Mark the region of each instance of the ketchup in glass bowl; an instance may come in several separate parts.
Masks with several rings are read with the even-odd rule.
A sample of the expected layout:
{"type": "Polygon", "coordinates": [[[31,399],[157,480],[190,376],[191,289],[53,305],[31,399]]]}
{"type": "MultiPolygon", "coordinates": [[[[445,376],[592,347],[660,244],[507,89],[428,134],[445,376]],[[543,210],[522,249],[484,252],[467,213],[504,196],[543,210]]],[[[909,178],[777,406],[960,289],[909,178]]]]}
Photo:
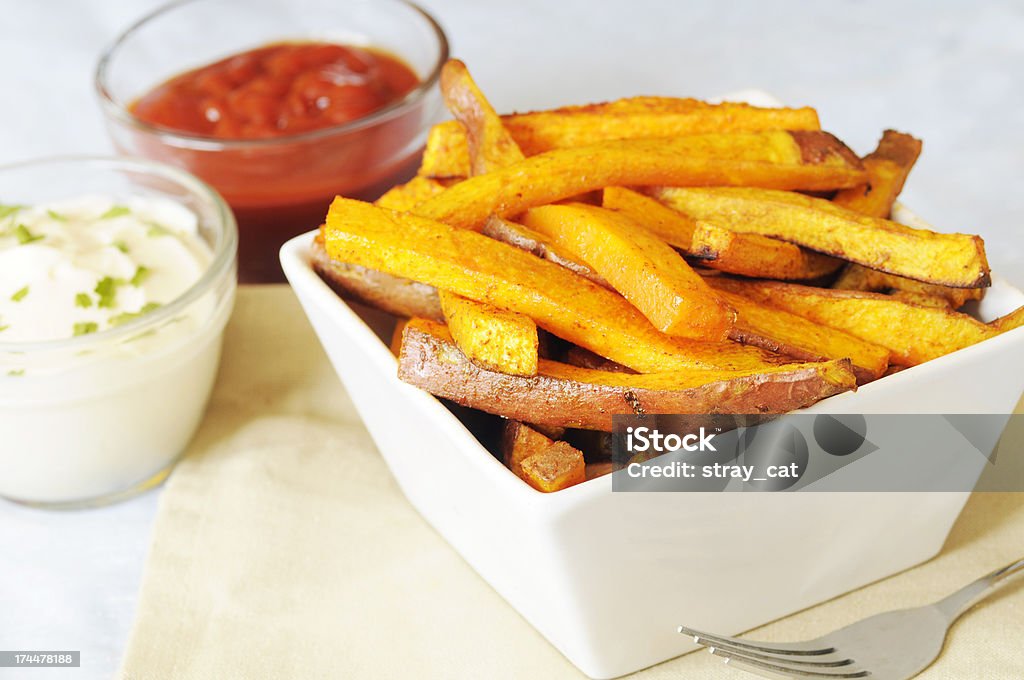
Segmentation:
{"type": "Polygon", "coordinates": [[[239,225],[239,279],[244,282],[283,282],[277,252],[286,239],[320,225],[335,194],[370,200],[414,174],[428,127],[440,117],[441,104],[435,83],[448,54],[447,40],[437,23],[421,9],[403,0],[184,0],[160,8],[124,32],[103,55],[96,70],[96,86],[114,145],[124,154],[147,157],[187,169],[215,187],[233,209],[239,225]]]}

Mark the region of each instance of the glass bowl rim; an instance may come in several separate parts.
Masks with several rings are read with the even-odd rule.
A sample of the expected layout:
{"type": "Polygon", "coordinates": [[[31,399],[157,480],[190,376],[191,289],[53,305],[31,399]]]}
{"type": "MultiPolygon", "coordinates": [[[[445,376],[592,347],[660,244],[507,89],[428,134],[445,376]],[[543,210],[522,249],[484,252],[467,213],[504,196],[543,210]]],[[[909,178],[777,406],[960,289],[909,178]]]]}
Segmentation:
{"type": "Polygon", "coordinates": [[[20,342],[0,342],[0,354],[31,354],[70,349],[82,349],[102,344],[119,341],[169,320],[182,309],[203,296],[229,273],[234,264],[238,246],[238,231],[234,215],[224,200],[212,187],[189,173],[175,167],[141,158],[93,155],[58,155],[0,165],[0,180],[4,173],[59,164],[80,165],[84,171],[98,166],[104,169],[128,170],[174,182],[215,210],[219,239],[209,264],[199,279],[172,301],[148,313],[119,325],[94,333],[61,339],[20,342]]]}
{"type": "Polygon", "coordinates": [[[262,148],[316,140],[367,128],[400,114],[419,102],[438,84],[442,68],[449,57],[450,50],[447,36],[437,20],[422,7],[409,0],[387,0],[393,3],[403,5],[427,24],[437,42],[437,59],[424,79],[401,99],[358,119],[341,124],[284,136],[253,139],[225,139],[188,133],[148,123],[137,117],[113,95],[107,83],[109,69],[118,51],[131,36],[144,27],[176,9],[202,0],[172,0],[150,12],[129,26],[103,50],[94,71],[93,83],[102,107],[106,113],[124,124],[160,138],[174,146],[208,150],[262,148]]]}

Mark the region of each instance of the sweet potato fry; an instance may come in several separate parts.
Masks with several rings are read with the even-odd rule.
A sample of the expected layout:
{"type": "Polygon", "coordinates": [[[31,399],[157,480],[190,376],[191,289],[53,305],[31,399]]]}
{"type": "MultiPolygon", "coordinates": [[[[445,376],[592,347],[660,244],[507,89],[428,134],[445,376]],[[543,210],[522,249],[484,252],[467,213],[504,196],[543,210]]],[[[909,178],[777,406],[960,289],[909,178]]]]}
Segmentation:
{"type": "Polygon", "coordinates": [[[517,421],[508,421],[503,435],[502,450],[505,465],[516,475],[538,490],[546,492],[552,492],[585,481],[585,463],[583,454],[566,442],[556,442],[529,426],[517,421]]]}
{"type": "Polygon", "coordinates": [[[540,452],[554,443],[552,439],[519,421],[507,420],[503,431],[500,450],[502,455],[502,459],[506,467],[517,476],[522,477],[521,461],[540,452]]]}
{"type": "Polygon", "coordinates": [[[472,78],[464,63],[452,58],[444,66],[441,73],[441,90],[449,110],[462,125],[466,133],[472,175],[480,175],[522,161],[525,156],[504,126],[500,118],[472,78]]]}
{"type": "Polygon", "coordinates": [[[611,431],[614,414],[661,413],[782,413],[807,406],[823,398],[855,388],[855,379],[848,360],[786,365],[747,371],[681,371],[635,375],[586,369],[541,359],[538,376],[524,377],[488,371],[471,362],[457,349],[444,326],[427,320],[413,320],[406,326],[399,364],[399,379],[459,404],[517,420],[527,419],[541,425],[611,431]]]}
{"type": "Polygon", "coordinates": [[[944,298],[953,309],[960,309],[968,300],[980,300],[984,294],[985,288],[961,288],[925,283],[879,271],[851,263],[845,267],[831,287],[838,289],[889,293],[898,291],[910,294],[944,298]]]}
{"type": "MultiPolygon", "coordinates": [[[[613,139],[653,137],[672,137],[698,134],[771,130],[820,130],[817,113],[812,108],[761,108],[735,103],[710,104],[697,100],[660,97],[637,97],[605,103],[502,116],[502,122],[522,150],[529,156],[555,149],[589,145],[613,139]]],[[[469,145],[465,129],[454,121],[447,121],[434,126],[429,133],[420,174],[432,177],[466,177],[470,175],[469,145]]]]}
{"type": "MultiPolygon", "coordinates": [[[[921,142],[908,134],[886,130],[876,149],[862,160],[869,177],[867,185],[839,191],[833,199],[834,203],[872,217],[889,218],[893,205],[921,151],[921,142]]],[[[849,264],[833,286],[841,289],[864,290],[879,292],[901,292],[922,302],[931,297],[945,298],[954,308],[960,308],[968,299],[981,299],[985,289],[963,289],[924,283],[910,279],[868,269],[859,264],[849,264]]]]}
{"type": "Polygon", "coordinates": [[[689,255],[698,260],[701,265],[725,272],[750,277],[783,280],[814,280],[832,274],[844,263],[840,260],[808,250],[787,242],[752,233],[742,233],[699,221],[692,235],[689,255]]]}
{"type": "Polygon", "coordinates": [[[862,340],[843,331],[820,325],[805,318],[782,310],[757,303],[741,295],[720,289],[719,294],[725,302],[737,311],[738,317],[730,336],[733,340],[790,356],[802,361],[823,361],[831,359],[849,359],[860,385],[878,378],[888,369],[890,352],[878,345],[862,340]]]}
{"type": "Polygon", "coordinates": [[[1024,305],[1010,313],[993,321],[990,325],[1000,333],[1006,332],[1024,326],[1024,305]]]}
{"type": "Polygon", "coordinates": [[[353,200],[337,197],[329,210],[325,231],[326,250],[332,258],[422,282],[480,302],[523,314],[551,333],[639,371],[648,372],[696,368],[736,369],[745,368],[763,369],[777,364],[781,359],[733,342],[701,342],[671,337],[657,331],[638,310],[620,296],[561,267],[476,232],[458,229],[407,213],[391,211],[353,200]]]}
{"type": "MultiPolygon", "coordinates": [[[[972,288],[990,285],[990,276],[982,239],[976,235],[938,233],[921,229],[914,229],[886,220],[861,215],[822,199],[791,192],[744,187],[720,187],[716,188],[654,188],[653,194],[671,207],[695,218],[741,232],[755,233],[783,240],[876,269],[921,281],[956,287],[972,288]]],[[[455,186],[432,200],[440,200],[459,187],[455,186]]]]}
{"type": "Polygon", "coordinates": [[[806,250],[789,243],[754,234],[744,234],[696,220],[663,204],[651,197],[623,187],[609,187],[604,190],[603,206],[627,215],[688,256],[697,259],[701,265],[730,273],[753,277],[789,280],[803,280],[816,279],[834,272],[843,264],[840,260],[806,250]]]}
{"type": "Polygon", "coordinates": [[[817,114],[812,108],[760,108],[740,103],[710,104],[699,100],[658,97],[637,97],[608,103],[512,115],[506,119],[505,125],[528,156],[554,149],[589,145],[608,140],[632,138],[663,138],[722,132],[746,132],[768,130],[821,130],[817,114]]]}
{"type": "Polygon", "coordinates": [[[424,177],[415,177],[410,181],[392,188],[375,201],[375,205],[395,210],[408,211],[418,204],[444,191],[446,187],[441,181],[424,177]]]}
{"type": "Polygon", "coordinates": [[[541,233],[571,256],[582,261],[606,280],[649,319],[656,328],[667,334],[701,340],[725,340],[736,314],[722,302],[708,286],[670,246],[639,224],[618,212],[581,204],[538,206],[523,214],[524,225],[541,233]]]}
{"type": "Polygon", "coordinates": [[[409,319],[403,318],[399,318],[396,323],[391,338],[389,345],[392,354],[396,357],[400,356],[405,326],[408,324],[409,319]]]}
{"type": "Polygon", "coordinates": [[[521,462],[522,479],[535,489],[545,493],[555,492],[582,482],[586,480],[584,459],[582,453],[565,442],[555,442],[552,446],[541,453],[529,457],[521,462]]]}
{"type": "Polygon", "coordinates": [[[835,204],[872,217],[889,218],[893,205],[922,149],[922,142],[910,135],[890,130],[885,130],[876,150],[862,160],[868,175],[868,182],[863,185],[839,191],[832,200],[835,204]]]}
{"type": "Polygon", "coordinates": [[[418,317],[444,321],[436,287],[358,265],[335,261],[326,253],[322,232],[314,240],[311,255],[313,269],[342,297],[362,303],[400,317],[418,317]]]}
{"type": "Polygon", "coordinates": [[[448,120],[434,125],[429,130],[418,175],[438,179],[465,178],[471,175],[471,166],[468,140],[464,126],[458,120],[448,120]]]}
{"type": "Polygon", "coordinates": [[[607,186],[662,184],[676,186],[739,185],[786,189],[829,189],[857,185],[865,176],[859,161],[843,144],[825,132],[769,131],[765,132],[702,135],[667,139],[634,139],[610,141],[593,146],[553,150],[496,171],[462,181],[415,208],[418,214],[461,228],[480,230],[490,215],[511,216],[535,206],[547,204],[607,186]]]}
{"type": "Polygon", "coordinates": [[[949,309],[953,309],[952,305],[946,297],[925,293],[897,290],[888,293],[890,297],[905,302],[922,306],[949,309]]]}
{"type": "Polygon", "coordinates": [[[670,245],[684,252],[690,252],[693,232],[696,226],[696,221],[687,216],[664,205],[651,197],[623,187],[606,187],[603,192],[602,207],[622,213],[638,223],[670,245]]]}
{"type": "Polygon", "coordinates": [[[625,373],[630,374],[636,374],[636,371],[600,356],[590,351],[576,345],[572,345],[566,352],[564,358],[565,363],[574,366],[604,371],[625,373]]]}
{"type": "Polygon", "coordinates": [[[447,291],[440,291],[439,295],[443,313],[449,329],[458,346],[471,360],[487,369],[517,375],[535,375],[537,371],[538,351],[538,339],[536,325],[529,317],[470,300],[447,291]]]}
{"type": "MultiPolygon", "coordinates": [[[[538,337],[536,324],[526,316],[467,299],[447,291],[440,291],[440,298],[446,321],[458,346],[472,360],[489,369],[516,375],[533,375],[537,373],[538,337]]],[[[474,81],[465,65],[460,60],[448,60],[441,71],[441,89],[448,108],[464,127],[468,138],[472,175],[479,175],[521,161],[524,156],[503,126],[501,120],[474,81]]]]}
{"type": "Polygon", "coordinates": [[[915,365],[974,344],[998,334],[999,330],[966,315],[947,309],[910,304],[886,295],[864,292],[818,288],[774,282],[737,280],[720,277],[707,280],[713,288],[737,293],[757,302],[790,312],[888,349],[893,363],[903,365],[915,365]]]}
{"type": "Polygon", "coordinates": [[[599,275],[586,265],[569,258],[563,254],[542,235],[520,224],[512,222],[496,216],[491,216],[485,224],[482,233],[487,236],[526,251],[551,262],[558,264],[591,281],[603,287],[611,289],[610,285],[599,275]]]}

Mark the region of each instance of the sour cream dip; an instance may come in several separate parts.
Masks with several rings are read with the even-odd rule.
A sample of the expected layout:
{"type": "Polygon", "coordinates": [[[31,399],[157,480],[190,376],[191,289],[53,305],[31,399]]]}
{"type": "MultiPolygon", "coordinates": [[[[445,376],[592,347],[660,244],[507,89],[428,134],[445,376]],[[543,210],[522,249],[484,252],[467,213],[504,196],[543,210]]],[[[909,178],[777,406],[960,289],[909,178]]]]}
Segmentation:
{"type": "Polygon", "coordinates": [[[117,159],[68,159],[0,168],[0,371],[0,497],[42,507],[77,507],[107,503],[161,482],[191,440],[204,414],[219,364],[223,331],[234,301],[237,231],[229,209],[213,191],[185,173],[146,162],[117,159]],[[11,201],[5,173],[15,173],[30,200],[11,201]],[[77,194],[67,188],[110,186],[112,191],[77,194]],[[41,181],[46,191],[32,191],[41,181]],[[47,198],[33,202],[34,193],[47,198]]]}

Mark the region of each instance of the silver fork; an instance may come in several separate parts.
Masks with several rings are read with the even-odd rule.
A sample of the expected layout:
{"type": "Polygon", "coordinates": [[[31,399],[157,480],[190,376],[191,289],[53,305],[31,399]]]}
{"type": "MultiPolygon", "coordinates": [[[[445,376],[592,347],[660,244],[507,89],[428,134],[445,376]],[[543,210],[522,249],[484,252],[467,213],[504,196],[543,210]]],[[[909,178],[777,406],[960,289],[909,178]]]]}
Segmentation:
{"type": "Polygon", "coordinates": [[[935,603],[915,608],[888,612],[862,620],[814,640],[789,643],[760,642],[705,633],[681,625],[678,630],[709,649],[710,653],[724,658],[726,663],[760,676],[776,680],[794,679],[821,680],[844,678],[871,678],[875,680],[906,680],[918,674],[933,662],[941,652],[947,631],[955,620],[974,605],[1024,572],[1024,558],[981,578],[935,603]]]}

